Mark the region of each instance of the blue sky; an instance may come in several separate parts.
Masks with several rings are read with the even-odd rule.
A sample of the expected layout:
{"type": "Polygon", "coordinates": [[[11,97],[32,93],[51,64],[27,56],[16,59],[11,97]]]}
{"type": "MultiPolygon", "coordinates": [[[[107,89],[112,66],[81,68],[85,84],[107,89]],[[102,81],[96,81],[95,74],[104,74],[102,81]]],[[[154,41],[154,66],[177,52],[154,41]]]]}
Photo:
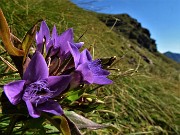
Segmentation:
{"type": "Polygon", "coordinates": [[[164,52],[169,51],[177,53],[180,53],[180,0],[70,0],[73,2],[84,8],[98,12],[103,13],[116,14],[123,13],[127,13],[132,17],[138,20],[142,25],[144,27],[150,30],[151,36],[152,38],[156,40],[157,47],[159,51],[163,53],[164,52]]]}

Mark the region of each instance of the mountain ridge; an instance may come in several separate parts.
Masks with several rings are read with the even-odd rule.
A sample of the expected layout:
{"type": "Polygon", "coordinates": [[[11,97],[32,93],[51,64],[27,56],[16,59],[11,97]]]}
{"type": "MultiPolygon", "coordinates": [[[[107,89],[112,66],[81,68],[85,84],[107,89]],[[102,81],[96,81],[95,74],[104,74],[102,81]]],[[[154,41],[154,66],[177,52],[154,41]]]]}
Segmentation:
{"type": "Polygon", "coordinates": [[[166,51],[168,52],[163,53],[164,55],[173,60],[179,63],[180,63],[180,53],[174,53],[170,51],[166,51]]]}
{"type": "Polygon", "coordinates": [[[146,48],[151,52],[157,52],[157,46],[155,40],[151,38],[151,36],[150,31],[146,28],[142,27],[141,23],[136,19],[127,14],[123,13],[125,14],[107,15],[109,14],[99,14],[99,16],[100,20],[106,24],[106,25],[112,29],[117,33],[119,34],[123,34],[125,36],[130,40],[138,43],[140,47],[142,47],[146,48]]]}

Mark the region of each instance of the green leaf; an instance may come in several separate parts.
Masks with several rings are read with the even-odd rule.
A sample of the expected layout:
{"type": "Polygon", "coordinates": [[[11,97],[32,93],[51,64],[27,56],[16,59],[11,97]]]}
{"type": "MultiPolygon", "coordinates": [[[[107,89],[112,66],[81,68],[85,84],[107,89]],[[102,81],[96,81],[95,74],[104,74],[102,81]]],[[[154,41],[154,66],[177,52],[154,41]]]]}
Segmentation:
{"type": "Polygon", "coordinates": [[[66,95],[68,100],[73,101],[74,101],[80,98],[84,92],[81,88],[80,90],[75,91],[71,91],[66,94],[68,95],[66,95]]]}
{"type": "Polygon", "coordinates": [[[60,122],[60,128],[63,134],[66,135],[71,135],[71,132],[67,121],[65,117],[63,115],[61,116],[55,116],[52,118],[58,120],[59,118],[60,122]]]}
{"type": "Polygon", "coordinates": [[[64,111],[65,114],[67,118],[68,118],[75,123],[76,126],[80,129],[90,129],[94,130],[104,128],[109,126],[106,125],[98,124],[80,115],[72,111],[64,111]]]}
{"type": "Polygon", "coordinates": [[[53,125],[61,132],[64,134],[62,135],[71,135],[71,132],[67,121],[65,117],[63,116],[53,116],[49,114],[43,113],[42,112],[42,116],[43,116],[53,125]]]}
{"type": "Polygon", "coordinates": [[[71,132],[72,135],[82,135],[80,131],[73,121],[72,121],[67,117],[64,115],[64,116],[66,119],[70,128],[71,132]]]}
{"type": "Polygon", "coordinates": [[[5,48],[10,55],[17,56],[24,56],[24,51],[19,49],[14,46],[11,40],[11,36],[9,28],[7,22],[1,9],[0,10],[0,37],[1,37],[4,44],[5,48]]]}
{"type": "Polygon", "coordinates": [[[26,34],[22,42],[22,46],[21,44],[22,49],[24,52],[25,53],[23,59],[23,63],[24,63],[29,52],[29,50],[34,40],[35,35],[36,33],[37,25],[38,21],[26,34]]]}

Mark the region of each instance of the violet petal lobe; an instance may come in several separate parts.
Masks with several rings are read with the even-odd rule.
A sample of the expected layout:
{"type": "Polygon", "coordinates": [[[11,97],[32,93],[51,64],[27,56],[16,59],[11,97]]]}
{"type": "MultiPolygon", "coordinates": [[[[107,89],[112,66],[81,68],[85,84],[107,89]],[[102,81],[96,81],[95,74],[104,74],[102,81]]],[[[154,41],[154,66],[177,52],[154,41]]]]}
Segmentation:
{"type": "Polygon", "coordinates": [[[78,43],[74,43],[77,48],[79,49],[83,46],[84,42],[80,42],[78,43]]]}
{"type": "Polygon", "coordinates": [[[40,52],[36,51],[29,64],[24,74],[23,79],[25,80],[29,80],[31,82],[35,82],[35,81],[48,78],[49,73],[48,72],[48,68],[45,60],[43,56],[40,52]]]}
{"type": "Polygon", "coordinates": [[[105,77],[107,76],[94,76],[94,78],[93,83],[100,84],[100,85],[111,84],[113,83],[113,81],[107,78],[105,77]]]}
{"type": "Polygon", "coordinates": [[[49,39],[50,37],[50,32],[48,27],[45,21],[42,21],[40,31],[44,39],[44,35],[46,39],[49,39]]]}
{"type": "MultiPolygon", "coordinates": [[[[72,42],[73,42],[73,29],[71,28],[62,33],[59,37],[60,41],[59,39],[61,45],[67,44],[67,41],[72,42]]],[[[66,49],[66,46],[62,46],[65,47],[66,49]]]]}
{"type": "Polygon", "coordinates": [[[29,100],[26,100],[25,102],[28,109],[28,111],[31,117],[36,118],[40,117],[40,111],[38,111],[36,107],[35,108],[29,100]]]}
{"type": "Polygon", "coordinates": [[[52,31],[52,38],[53,44],[55,49],[59,47],[58,40],[58,35],[57,30],[55,24],[52,31]]]}
{"type": "Polygon", "coordinates": [[[47,42],[50,38],[50,32],[48,27],[45,21],[42,21],[40,28],[40,31],[36,33],[36,37],[37,49],[39,51],[41,51],[44,40],[44,37],[47,42]]]}
{"type": "Polygon", "coordinates": [[[94,75],[99,76],[108,76],[110,73],[106,70],[102,69],[100,62],[100,60],[96,59],[98,60],[93,60],[93,61],[88,63],[88,65],[90,69],[93,73],[94,75]]]}
{"type": "Polygon", "coordinates": [[[80,53],[77,47],[72,43],[68,42],[68,46],[71,54],[74,60],[75,67],[76,69],[79,63],[80,55],[80,53]]]}
{"type": "Polygon", "coordinates": [[[52,31],[52,39],[54,40],[57,36],[58,35],[57,30],[55,24],[52,31]]]}
{"type": "Polygon", "coordinates": [[[23,92],[23,88],[24,86],[25,80],[17,80],[19,81],[12,82],[8,84],[6,84],[3,88],[6,95],[10,102],[14,105],[18,104],[21,100],[23,92]]]}
{"type": "Polygon", "coordinates": [[[82,64],[81,64],[77,67],[76,71],[78,71],[82,74],[83,78],[83,82],[84,81],[87,83],[91,83],[89,84],[93,83],[94,77],[93,79],[93,74],[89,67],[87,62],[82,64]]]}
{"type": "Polygon", "coordinates": [[[87,62],[91,62],[92,61],[92,57],[90,53],[87,49],[86,49],[82,51],[80,55],[79,65],[80,64],[87,62]]]}
{"type": "Polygon", "coordinates": [[[38,105],[37,109],[40,111],[42,111],[54,114],[55,115],[62,115],[63,113],[63,111],[61,107],[58,102],[52,100],[48,100],[48,101],[42,104],[38,105]]]}
{"type": "Polygon", "coordinates": [[[59,94],[67,88],[71,80],[71,77],[68,75],[63,75],[59,76],[52,76],[48,77],[47,82],[47,86],[52,92],[53,90],[53,94],[51,98],[52,98],[59,95],[59,94]]]}
{"type": "Polygon", "coordinates": [[[61,55],[69,54],[69,50],[70,51],[68,46],[68,42],[72,43],[77,49],[79,49],[83,46],[84,42],[74,43],[73,33],[73,29],[71,28],[67,30],[60,35],[57,42],[60,44],[58,44],[59,46],[61,51],[61,55]]]}
{"type": "Polygon", "coordinates": [[[73,29],[71,28],[67,30],[61,34],[58,38],[59,46],[61,50],[61,53],[64,54],[68,53],[69,52],[68,43],[69,42],[73,42],[73,29]]]}

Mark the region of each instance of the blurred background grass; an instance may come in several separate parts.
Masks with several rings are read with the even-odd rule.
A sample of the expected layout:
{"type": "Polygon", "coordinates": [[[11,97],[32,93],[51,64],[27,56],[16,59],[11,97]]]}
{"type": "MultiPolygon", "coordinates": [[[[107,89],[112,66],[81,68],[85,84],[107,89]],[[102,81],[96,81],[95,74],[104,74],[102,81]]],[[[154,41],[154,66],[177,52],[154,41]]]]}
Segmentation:
{"type": "MultiPolygon", "coordinates": [[[[120,71],[112,71],[110,78],[114,80],[115,84],[99,88],[96,93],[105,103],[105,108],[100,110],[95,110],[89,113],[83,114],[87,117],[98,123],[109,124],[113,125],[115,127],[93,131],[87,130],[83,130],[84,134],[100,135],[103,134],[111,135],[118,134],[176,134],[180,133],[180,65],[174,62],[157,52],[153,53],[146,49],[138,46],[138,43],[132,41],[122,34],[114,32],[98,19],[99,15],[98,14],[81,9],[67,0],[8,0],[1,0],[0,5],[10,26],[11,32],[19,38],[22,39],[26,32],[40,19],[45,19],[49,27],[51,28],[56,24],[59,34],[65,30],[72,27],[74,29],[75,41],[77,41],[82,34],[87,31],[80,40],[81,41],[85,42],[84,48],[88,48],[91,46],[94,50],[93,54],[95,58],[117,56],[117,61],[113,68],[118,68],[120,71]],[[152,64],[146,62],[141,56],[145,56],[153,62],[152,64]]],[[[7,67],[1,60],[0,63],[0,86],[10,81],[18,79],[18,75],[16,74],[9,76],[1,76],[3,75],[7,67]]],[[[2,54],[4,49],[0,49],[1,56],[9,60],[7,54],[2,54]]]]}

